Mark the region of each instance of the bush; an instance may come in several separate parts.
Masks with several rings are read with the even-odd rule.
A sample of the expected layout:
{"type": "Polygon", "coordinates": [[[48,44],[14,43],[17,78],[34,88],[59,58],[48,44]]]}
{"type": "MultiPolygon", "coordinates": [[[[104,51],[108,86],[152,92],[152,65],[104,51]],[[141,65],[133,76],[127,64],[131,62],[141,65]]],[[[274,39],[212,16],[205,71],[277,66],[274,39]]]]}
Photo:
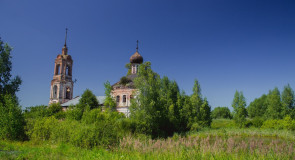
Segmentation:
{"type": "Polygon", "coordinates": [[[259,117],[256,117],[252,119],[252,123],[254,127],[260,128],[262,126],[264,121],[263,120],[263,119],[259,117]]]}
{"type": "Polygon", "coordinates": [[[31,140],[36,142],[41,141],[49,141],[53,143],[58,143],[60,142],[65,143],[69,143],[79,147],[92,148],[96,146],[108,148],[109,147],[118,144],[124,133],[121,131],[120,120],[124,119],[124,115],[120,113],[116,112],[111,112],[107,110],[102,112],[98,109],[92,109],[94,110],[84,112],[83,117],[81,121],[71,120],[66,119],[62,121],[56,120],[55,116],[47,117],[40,119],[32,119],[28,121],[27,130],[28,135],[31,140]]]}
{"type": "Polygon", "coordinates": [[[8,94],[3,96],[3,102],[0,101],[0,139],[15,140],[22,140],[25,138],[25,134],[24,130],[25,122],[22,112],[21,107],[18,105],[17,98],[14,96],[8,94]]]}
{"type": "Polygon", "coordinates": [[[212,112],[212,118],[215,119],[221,118],[228,119],[232,119],[232,116],[228,107],[216,107],[212,112]]]}
{"type": "Polygon", "coordinates": [[[278,119],[276,119],[266,120],[263,124],[261,128],[265,128],[278,129],[278,130],[280,129],[295,130],[295,120],[292,120],[290,116],[287,116],[283,119],[276,120],[278,119]]]}
{"type": "Polygon", "coordinates": [[[43,105],[38,105],[40,106],[28,107],[26,108],[24,112],[24,117],[27,119],[31,118],[34,119],[38,118],[47,117],[48,112],[47,111],[47,106],[43,105]]]}
{"type": "Polygon", "coordinates": [[[200,131],[203,127],[197,123],[193,123],[191,127],[191,131],[200,131]]]}

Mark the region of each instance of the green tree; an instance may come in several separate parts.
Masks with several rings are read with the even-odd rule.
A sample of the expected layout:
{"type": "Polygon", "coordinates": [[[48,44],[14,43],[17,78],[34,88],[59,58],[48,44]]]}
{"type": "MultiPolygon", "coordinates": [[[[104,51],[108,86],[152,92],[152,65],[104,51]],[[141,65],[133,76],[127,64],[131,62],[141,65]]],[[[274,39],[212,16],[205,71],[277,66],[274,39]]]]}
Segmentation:
{"type": "Polygon", "coordinates": [[[136,125],[136,132],[148,134],[154,137],[165,136],[165,133],[160,129],[161,124],[165,118],[166,114],[163,114],[163,110],[164,108],[159,99],[160,95],[161,80],[159,75],[152,71],[151,67],[149,62],[145,62],[139,66],[139,72],[138,76],[134,81],[135,85],[139,92],[135,99],[131,99],[130,113],[131,111],[130,117],[136,125]]]}
{"type": "Polygon", "coordinates": [[[96,97],[92,92],[91,90],[87,89],[86,89],[82,95],[80,101],[79,99],[79,104],[78,102],[79,107],[83,109],[83,110],[88,109],[86,110],[97,108],[99,107],[99,103],[96,97]]]}
{"type": "Polygon", "coordinates": [[[3,96],[3,102],[0,102],[0,139],[17,140],[22,140],[24,137],[24,127],[25,123],[21,108],[18,104],[17,99],[14,95],[7,94],[3,96]]]}
{"type": "Polygon", "coordinates": [[[289,84],[286,86],[285,86],[283,91],[281,97],[282,102],[283,110],[282,116],[289,115],[293,118],[295,118],[295,114],[294,99],[294,92],[292,88],[291,88],[289,84]]]}
{"type": "Polygon", "coordinates": [[[280,92],[277,87],[274,89],[269,91],[269,93],[266,100],[267,105],[266,116],[269,119],[282,119],[284,115],[283,114],[284,111],[282,103],[281,104],[280,92]]]}
{"type": "Polygon", "coordinates": [[[219,118],[231,119],[232,117],[232,116],[228,107],[217,107],[213,109],[212,114],[212,118],[216,119],[219,118]]]}
{"type": "Polygon", "coordinates": [[[265,117],[265,112],[267,108],[267,102],[266,104],[267,95],[263,94],[260,98],[256,98],[255,100],[251,102],[247,108],[248,114],[250,118],[258,117],[262,118],[260,117],[265,117]]]}
{"type": "Polygon", "coordinates": [[[19,89],[21,83],[21,79],[17,76],[13,79],[11,73],[12,69],[12,65],[10,52],[12,51],[11,47],[7,44],[4,45],[3,41],[0,38],[0,139],[19,140],[24,139],[24,127],[25,123],[21,108],[18,103],[17,98],[15,94],[19,89]]]}
{"type": "Polygon", "coordinates": [[[237,125],[241,128],[241,127],[245,127],[247,112],[246,108],[244,107],[246,107],[246,103],[245,98],[242,92],[240,92],[236,91],[234,97],[232,104],[232,106],[234,110],[234,119],[237,125]]]}
{"type": "Polygon", "coordinates": [[[200,108],[203,102],[201,91],[200,85],[198,81],[199,80],[195,80],[193,88],[193,93],[190,98],[191,103],[190,110],[191,113],[189,119],[189,125],[192,125],[194,123],[198,123],[198,121],[200,121],[201,114],[200,112],[200,108]]]}
{"type": "Polygon", "coordinates": [[[200,114],[199,121],[198,123],[202,126],[207,127],[211,126],[212,119],[211,114],[211,108],[208,103],[208,102],[206,98],[203,101],[203,103],[200,108],[200,114]]]}
{"type": "Polygon", "coordinates": [[[19,87],[22,81],[21,80],[19,76],[12,78],[11,72],[12,70],[11,53],[10,53],[12,49],[8,44],[4,44],[0,37],[0,94],[2,94],[2,96],[0,96],[0,100],[3,100],[4,94],[9,94],[13,96],[18,90],[19,92],[19,87]]]}
{"type": "Polygon", "coordinates": [[[105,84],[104,82],[105,90],[105,95],[106,97],[104,102],[104,106],[108,107],[112,110],[115,110],[116,108],[116,103],[112,97],[111,96],[112,86],[111,86],[109,81],[108,80],[105,84]]]}

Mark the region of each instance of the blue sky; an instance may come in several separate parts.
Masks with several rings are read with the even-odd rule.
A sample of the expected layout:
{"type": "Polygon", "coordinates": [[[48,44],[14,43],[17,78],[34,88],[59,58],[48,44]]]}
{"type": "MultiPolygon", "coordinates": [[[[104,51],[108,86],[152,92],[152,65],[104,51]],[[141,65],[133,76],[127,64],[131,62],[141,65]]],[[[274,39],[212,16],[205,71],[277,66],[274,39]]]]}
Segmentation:
{"type": "Polygon", "coordinates": [[[23,107],[49,103],[50,85],[53,75],[54,60],[61,51],[64,43],[65,27],[69,28],[67,45],[74,61],[73,70],[73,76],[77,81],[74,86],[74,96],[80,96],[87,87],[97,95],[104,95],[104,82],[109,81],[113,84],[126,74],[125,64],[129,62],[129,57],[135,52],[136,40],[140,40],[139,51],[146,61],[151,61],[153,70],[162,76],[167,75],[171,80],[176,80],[180,88],[188,94],[192,93],[194,79],[198,79],[201,85],[203,96],[208,98],[211,107],[224,106],[230,106],[236,90],[243,91],[248,103],[277,86],[281,91],[288,82],[295,89],[295,1],[291,0],[238,0],[187,0],[183,1],[177,0],[109,0],[105,1],[53,0],[48,1],[32,0],[0,0],[0,7],[0,37],[13,47],[13,75],[20,75],[23,81],[18,96],[23,107]]]}

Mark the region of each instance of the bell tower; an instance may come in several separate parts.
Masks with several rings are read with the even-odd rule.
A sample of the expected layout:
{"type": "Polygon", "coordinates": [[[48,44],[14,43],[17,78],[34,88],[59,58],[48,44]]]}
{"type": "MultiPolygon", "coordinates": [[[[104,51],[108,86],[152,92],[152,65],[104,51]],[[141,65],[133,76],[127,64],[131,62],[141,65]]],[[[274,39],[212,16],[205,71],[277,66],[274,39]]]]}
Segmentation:
{"type": "Polygon", "coordinates": [[[67,31],[68,29],[66,27],[65,43],[63,48],[62,49],[62,54],[58,54],[56,59],[55,60],[54,71],[53,80],[51,81],[50,94],[50,99],[49,104],[56,103],[64,103],[72,99],[73,95],[73,90],[72,71],[73,61],[70,55],[68,55],[68,49],[66,44],[67,36],[67,31]]]}
{"type": "Polygon", "coordinates": [[[139,54],[138,49],[138,41],[137,39],[137,43],[136,52],[130,57],[131,69],[131,74],[134,75],[138,73],[139,66],[142,62],[143,64],[143,57],[139,54]]]}

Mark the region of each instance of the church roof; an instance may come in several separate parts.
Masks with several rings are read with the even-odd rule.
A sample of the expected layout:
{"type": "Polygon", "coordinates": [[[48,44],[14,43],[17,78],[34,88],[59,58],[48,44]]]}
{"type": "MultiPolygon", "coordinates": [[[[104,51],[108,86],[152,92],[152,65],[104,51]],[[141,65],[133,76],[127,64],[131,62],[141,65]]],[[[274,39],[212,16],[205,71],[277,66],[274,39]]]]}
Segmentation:
{"type": "Polygon", "coordinates": [[[139,64],[143,63],[143,58],[138,52],[137,50],[130,58],[130,63],[139,63],[139,64]]]}
{"type": "MultiPolygon", "coordinates": [[[[63,107],[66,107],[71,105],[75,105],[79,103],[79,101],[81,98],[82,97],[78,96],[60,105],[63,107]]],[[[105,100],[106,96],[96,96],[97,99],[99,103],[99,105],[103,105],[105,100]]]]}
{"type": "Polygon", "coordinates": [[[134,83],[134,81],[133,83],[134,79],[139,75],[135,74],[130,74],[132,75],[127,75],[126,78],[127,78],[131,81],[125,85],[121,84],[121,81],[119,81],[112,85],[113,89],[116,88],[123,88],[121,87],[126,88],[135,88],[134,83]]]}

